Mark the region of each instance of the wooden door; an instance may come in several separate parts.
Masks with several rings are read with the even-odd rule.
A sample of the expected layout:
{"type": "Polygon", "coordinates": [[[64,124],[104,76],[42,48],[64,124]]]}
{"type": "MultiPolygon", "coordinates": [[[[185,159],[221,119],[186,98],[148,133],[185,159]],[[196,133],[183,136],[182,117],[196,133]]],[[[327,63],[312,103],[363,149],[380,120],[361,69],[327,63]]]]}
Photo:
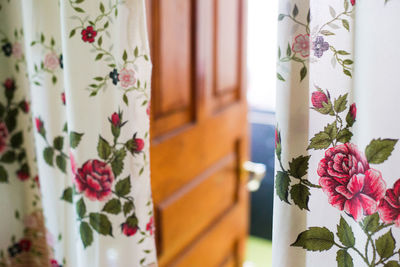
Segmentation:
{"type": "Polygon", "coordinates": [[[246,0],[148,0],[148,21],[153,67],[151,117],[151,174],[157,232],[156,238],[160,266],[188,266],[192,267],[241,266],[243,259],[248,220],[248,194],[245,187],[247,177],[241,170],[241,165],[248,158],[247,109],[245,90],[245,20],[246,0]]]}

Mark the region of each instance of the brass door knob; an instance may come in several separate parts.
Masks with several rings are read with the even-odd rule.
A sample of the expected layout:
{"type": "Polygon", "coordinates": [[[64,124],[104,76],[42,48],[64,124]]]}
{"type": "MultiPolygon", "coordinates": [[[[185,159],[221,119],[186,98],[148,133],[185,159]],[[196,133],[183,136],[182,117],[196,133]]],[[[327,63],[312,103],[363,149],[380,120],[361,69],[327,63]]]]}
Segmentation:
{"type": "Polygon", "coordinates": [[[258,190],[261,184],[263,178],[265,177],[266,173],[266,165],[261,163],[257,163],[249,161],[245,161],[243,165],[243,169],[249,173],[249,180],[247,184],[247,187],[250,192],[254,192],[258,190]]]}

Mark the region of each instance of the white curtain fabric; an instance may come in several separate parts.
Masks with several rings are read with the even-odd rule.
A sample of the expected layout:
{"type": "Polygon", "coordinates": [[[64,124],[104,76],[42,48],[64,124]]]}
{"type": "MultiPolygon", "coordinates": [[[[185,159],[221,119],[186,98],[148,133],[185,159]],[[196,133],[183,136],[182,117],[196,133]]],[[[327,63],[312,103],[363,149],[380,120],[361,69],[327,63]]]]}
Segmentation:
{"type": "Polygon", "coordinates": [[[276,176],[275,183],[273,246],[273,267],[336,266],[343,267],[382,266],[387,267],[400,266],[400,170],[398,166],[400,159],[400,149],[397,140],[400,135],[398,114],[400,114],[398,72],[400,36],[396,33],[400,26],[400,2],[383,0],[287,0],[280,1],[277,88],[276,176]]]}
{"type": "Polygon", "coordinates": [[[156,266],[156,254],[154,242],[154,223],[149,174],[149,113],[151,68],[147,35],[144,0],[60,0],[1,0],[0,7],[0,210],[0,266],[77,266],[81,267],[112,266],[156,266]]]}

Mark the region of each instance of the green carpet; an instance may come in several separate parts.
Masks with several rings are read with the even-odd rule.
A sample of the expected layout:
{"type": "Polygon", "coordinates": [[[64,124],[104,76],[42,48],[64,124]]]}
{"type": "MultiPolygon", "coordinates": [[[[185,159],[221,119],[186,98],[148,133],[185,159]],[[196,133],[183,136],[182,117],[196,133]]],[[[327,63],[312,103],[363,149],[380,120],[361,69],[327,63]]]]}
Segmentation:
{"type": "Polygon", "coordinates": [[[245,262],[244,267],[272,267],[272,241],[256,237],[250,236],[247,241],[246,258],[245,262]]]}

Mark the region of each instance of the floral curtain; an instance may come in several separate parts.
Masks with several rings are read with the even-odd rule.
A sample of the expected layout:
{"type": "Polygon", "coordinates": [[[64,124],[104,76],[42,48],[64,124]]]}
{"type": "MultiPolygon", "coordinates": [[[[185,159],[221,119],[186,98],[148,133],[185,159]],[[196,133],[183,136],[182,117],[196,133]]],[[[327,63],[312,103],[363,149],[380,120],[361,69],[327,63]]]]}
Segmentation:
{"type": "Polygon", "coordinates": [[[0,209],[0,266],[92,266],[156,266],[153,211],[149,174],[149,112],[151,67],[147,35],[144,0],[58,0],[1,0],[0,5],[0,209]]]}
{"type": "Polygon", "coordinates": [[[336,266],[340,267],[367,266],[400,267],[400,170],[398,166],[400,151],[398,141],[400,130],[396,114],[400,114],[398,76],[399,51],[397,47],[400,40],[398,33],[400,2],[384,0],[287,0],[280,1],[277,82],[276,176],[275,186],[273,245],[273,267],[336,266]]]}

